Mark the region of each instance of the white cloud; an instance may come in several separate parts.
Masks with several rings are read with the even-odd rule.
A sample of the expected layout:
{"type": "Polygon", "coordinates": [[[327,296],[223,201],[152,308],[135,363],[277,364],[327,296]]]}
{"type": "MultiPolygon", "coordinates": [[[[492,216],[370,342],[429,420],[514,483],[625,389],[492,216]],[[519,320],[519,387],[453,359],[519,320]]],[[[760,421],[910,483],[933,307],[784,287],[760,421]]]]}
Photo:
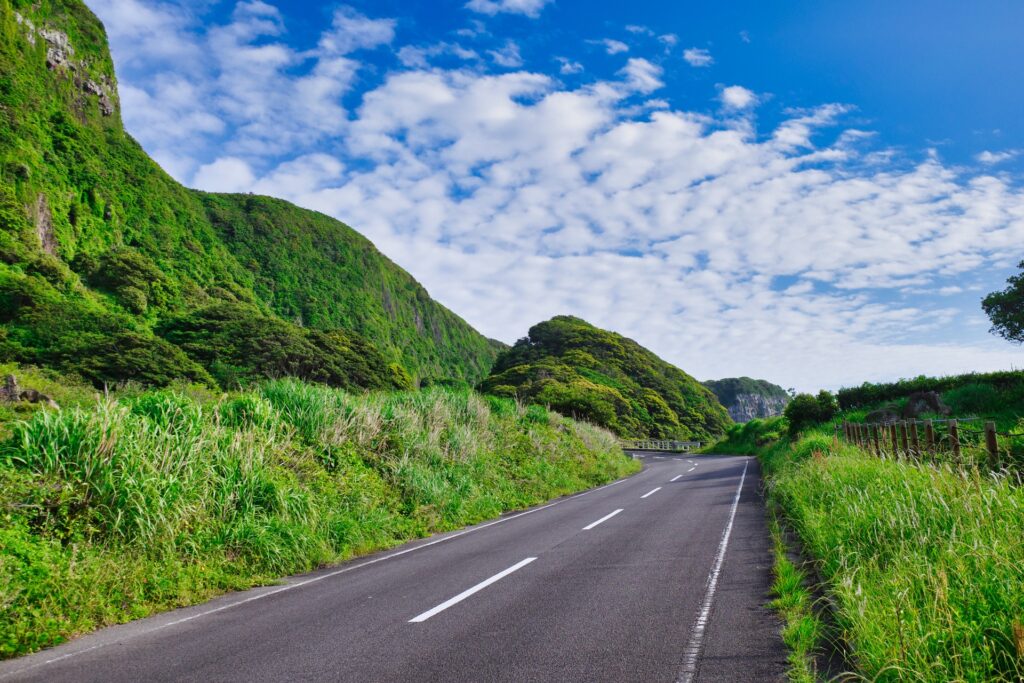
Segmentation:
{"type": "Polygon", "coordinates": [[[663,72],[662,68],[642,58],[631,58],[620,72],[624,76],[631,87],[641,93],[649,93],[664,86],[660,78],[663,72]]]}
{"type": "Polygon", "coordinates": [[[350,7],[343,6],[335,10],[331,29],[322,34],[319,43],[321,53],[327,55],[346,55],[361,49],[370,49],[391,43],[394,39],[396,23],[395,19],[371,19],[350,7]]]}
{"type": "Polygon", "coordinates": [[[554,0],[470,0],[465,6],[470,10],[492,16],[500,13],[521,14],[535,19],[547,4],[554,0]]]}
{"type": "Polygon", "coordinates": [[[556,60],[559,64],[559,72],[563,75],[569,75],[581,73],[584,71],[584,66],[580,63],[564,57],[556,57],[556,60]]]}
{"type": "Polygon", "coordinates": [[[694,47],[684,50],[683,57],[686,62],[691,66],[696,67],[706,67],[713,64],[714,60],[710,52],[707,49],[694,47]]]}
{"type": "Polygon", "coordinates": [[[497,65],[507,68],[516,68],[521,67],[524,63],[519,47],[513,40],[507,40],[504,45],[497,49],[488,51],[488,54],[497,65]]]}
{"type": "Polygon", "coordinates": [[[603,46],[607,54],[611,55],[628,52],[630,48],[627,44],[621,41],[613,39],[601,39],[603,40],[589,41],[591,42],[603,46]]]}
{"type": "Polygon", "coordinates": [[[193,178],[193,185],[200,189],[211,192],[223,192],[236,193],[250,190],[255,182],[255,176],[248,163],[241,159],[233,157],[225,157],[200,167],[193,178]]]}
{"type": "Polygon", "coordinates": [[[1019,155],[1019,150],[1006,150],[999,152],[994,152],[986,150],[974,156],[978,162],[989,165],[997,164],[1011,159],[1019,155]]]}
{"type": "Polygon", "coordinates": [[[415,46],[409,45],[401,47],[396,53],[399,60],[406,67],[424,69],[428,67],[430,59],[443,55],[451,55],[466,61],[479,60],[480,56],[476,51],[455,43],[442,42],[427,46],[415,46]]]}
{"type": "Polygon", "coordinates": [[[741,86],[733,85],[722,89],[720,93],[720,100],[726,108],[739,110],[749,108],[757,103],[757,96],[751,91],[741,86]]]}

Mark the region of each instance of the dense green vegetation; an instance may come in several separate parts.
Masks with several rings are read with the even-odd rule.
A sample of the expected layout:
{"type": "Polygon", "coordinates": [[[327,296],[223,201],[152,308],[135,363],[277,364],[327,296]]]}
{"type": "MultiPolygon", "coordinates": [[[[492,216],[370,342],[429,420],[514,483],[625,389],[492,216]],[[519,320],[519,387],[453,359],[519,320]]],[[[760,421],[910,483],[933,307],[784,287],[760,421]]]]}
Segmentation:
{"type": "Polygon", "coordinates": [[[615,333],[599,329],[580,319],[569,316],[559,316],[530,328],[529,335],[499,356],[490,376],[479,386],[483,392],[549,406],[556,411],[604,426],[622,436],[705,440],[723,433],[732,421],[712,392],[684,372],[664,361],[634,341],[615,333]]]}
{"type": "Polygon", "coordinates": [[[114,72],[102,26],[80,0],[0,0],[0,357],[77,373],[97,385],[132,380],[161,386],[177,379],[232,386],[232,382],[288,373],[341,386],[393,387],[424,379],[475,382],[484,377],[500,347],[431,299],[423,288],[352,229],[328,217],[265,197],[208,195],[183,188],[164,173],[121,127],[114,72]],[[196,343],[185,347],[167,330],[180,329],[186,320],[190,339],[221,340],[197,353],[196,343]],[[230,340],[224,335],[256,333],[259,326],[240,322],[243,312],[272,328],[264,336],[230,340]],[[46,41],[41,29],[66,33],[72,52],[46,41]],[[276,347],[251,362],[247,350],[268,342],[276,347]],[[227,331],[219,312],[228,311],[235,321],[227,331]],[[205,320],[220,325],[204,331],[194,328],[205,320]]]}
{"type": "MultiPolygon", "coordinates": [[[[716,452],[758,454],[766,472],[770,506],[778,510],[781,523],[795,532],[813,569],[836,608],[832,616],[850,652],[850,666],[867,680],[962,681],[1017,681],[1024,673],[1024,547],[1018,542],[1024,532],[1024,491],[1020,488],[1016,470],[996,471],[973,465],[970,456],[956,465],[939,458],[927,462],[877,457],[835,438],[832,421],[817,426],[806,424],[795,436],[785,417],[737,425],[712,449],[716,452]]],[[[807,596],[795,587],[793,569],[780,559],[777,574],[778,605],[787,619],[787,640],[794,649],[793,679],[806,680],[814,665],[807,637],[821,631],[821,619],[807,608],[807,596]]],[[[1000,390],[987,383],[955,384],[942,397],[957,416],[979,412],[999,415],[1002,425],[1016,424],[1024,402],[1012,383],[1000,390]]],[[[871,406],[839,414],[834,421],[861,419],[871,406]]],[[[925,383],[915,380],[914,390],[925,383]]]]}
{"type": "Polygon", "coordinates": [[[890,401],[899,401],[916,392],[933,391],[940,393],[947,392],[970,385],[985,386],[996,392],[1010,392],[1010,403],[1014,405],[1024,405],[1024,371],[1001,371],[988,373],[971,373],[960,375],[937,377],[920,376],[888,383],[865,383],[857,387],[841,388],[836,395],[841,409],[846,410],[872,407],[890,401]]]}
{"type": "Polygon", "coordinates": [[[615,479],[638,469],[609,432],[505,399],[439,388],[422,391],[360,394],[289,380],[266,382],[253,391],[220,395],[196,386],[126,393],[116,398],[95,399],[88,387],[70,385],[45,371],[18,371],[22,380],[52,391],[64,408],[19,415],[27,420],[0,424],[0,656],[10,656],[51,645],[77,633],[171,607],[197,602],[223,590],[242,588],[438,531],[451,529],[615,479]]]}
{"type": "Polygon", "coordinates": [[[746,377],[704,381],[704,385],[711,389],[723,406],[732,406],[736,401],[738,396],[744,395],[761,396],[766,398],[779,399],[788,401],[790,397],[789,393],[781,387],[765,380],[760,380],[746,377]]]}

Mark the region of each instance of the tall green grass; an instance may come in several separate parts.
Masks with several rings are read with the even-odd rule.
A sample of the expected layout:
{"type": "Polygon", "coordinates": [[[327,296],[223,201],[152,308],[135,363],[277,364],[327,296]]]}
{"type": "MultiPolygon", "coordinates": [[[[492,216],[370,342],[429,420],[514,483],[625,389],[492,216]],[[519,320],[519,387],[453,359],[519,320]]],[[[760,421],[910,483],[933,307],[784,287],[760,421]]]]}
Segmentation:
{"type": "Polygon", "coordinates": [[[0,455],[0,655],[10,656],[57,643],[75,633],[203,599],[222,590],[245,587],[435,532],[451,529],[617,478],[636,469],[609,433],[546,411],[468,392],[437,389],[421,392],[358,395],[292,381],[276,381],[254,391],[211,400],[175,391],[150,392],[56,412],[43,410],[27,421],[10,424],[0,455]]]}
{"type": "MultiPolygon", "coordinates": [[[[876,458],[823,432],[809,432],[794,441],[764,439],[772,425],[763,423],[731,435],[739,447],[761,440],[760,455],[766,470],[770,500],[784,512],[786,524],[797,532],[807,555],[813,559],[836,608],[835,616],[857,673],[872,681],[1018,681],[1024,677],[1024,492],[1011,477],[975,469],[876,458]]],[[[718,449],[729,450],[727,441],[718,449]]]]}

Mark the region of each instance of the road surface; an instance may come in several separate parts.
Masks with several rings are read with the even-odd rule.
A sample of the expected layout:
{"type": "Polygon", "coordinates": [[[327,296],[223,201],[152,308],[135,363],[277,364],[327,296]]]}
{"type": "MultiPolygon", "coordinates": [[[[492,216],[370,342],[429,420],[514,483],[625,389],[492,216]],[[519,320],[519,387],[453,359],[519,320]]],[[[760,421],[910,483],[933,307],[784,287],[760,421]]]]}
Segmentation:
{"type": "Polygon", "coordinates": [[[646,456],[643,472],[619,482],[500,519],[287,580],[282,584],[229,595],[205,604],[98,631],[51,650],[0,663],[0,680],[35,681],[510,681],[769,681],[783,678],[785,654],[776,618],[765,608],[770,580],[771,551],[760,496],[757,460],[739,457],[646,456]]]}

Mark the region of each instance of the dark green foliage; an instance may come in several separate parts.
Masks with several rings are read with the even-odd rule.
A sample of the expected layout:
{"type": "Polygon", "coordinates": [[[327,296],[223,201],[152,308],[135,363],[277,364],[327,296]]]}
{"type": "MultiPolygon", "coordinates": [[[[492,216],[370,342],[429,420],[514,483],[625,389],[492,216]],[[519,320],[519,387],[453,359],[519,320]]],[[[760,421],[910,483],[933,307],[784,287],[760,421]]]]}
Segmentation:
{"type": "Polygon", "coordinates": [[[903,399],[916,392],[933,391],[941,393],[970,384],[982,384],[990,386],[997,390],[1024,393],[1024,371],[1003,371],[988,373],[972,373],[961,375],[941,377],[927,377],[923,375],[910,379],[903,379],[889,383],[865,383],[858,387],[840,389],[837,394],[840,407],[845,410],[869,407],[886,402],[903,399]]]}
{"type": "Polygon", "coordinates": [[[706,440],[723,432],[732,421],[710,391],[684,372],[662,360],[635,342],[615,333],[602,330],[572,316],[559,316],[531,328],[528,335],[499,357],[490,377],[480,385],[481,390],[499,396],[515,396],[523,400],[546,405],[559,412],[602,425],[623,436],[706,440]]]}
{"type": "Polygon", "coordinates": [[[809,394],[798,394],[787,406],[784,412],[784,416],[788,422],[790,435],[794,436],[808,428],[831,420],[838,413],[838,405],[834,396],[826,390],[821,390],[816,397],[809,394]]]}
{"type": "Polygon", "coordinates": [[[719,380],[709,380],[703,384],[713,391],[722,405],[727,406],[733,405],[739,395],[751,395],[788,400],[790,397],[786,390],[779,386],[764,380],[753,379],[748,377],[741,377],[737,378],[727,378],[719,380]]]}
{"type": "Polygon", "coordinates": [[[190,312],[167,321],[157,328],[159,334],[208,370],[221,386],[237,386],[261,379],[291,377],[347,388],[406,389],[412,388],[408,375],[391,366],[375,347],[357,334],[340,331],[327,332],[301,327],[263,313],[253,305],[225,302],[190,312]]]}
{"type": "Polygon", "coordinates": [[[330,217],[274,199],[248,195],[221,195],[199,194],[215,229],[237,259],[253,272],[255,294],[280,316],[319,329],[347,328],[377,342],[389,359],[402,361],[421,378],[449,377],[472,385],[485,376],[495,355],[491,341],[481,336],[452,312],[432,300],[422,286],[382,254],[366,238],[330,217]]]}
{"type": "MultiPolygon", "coordinates": [[[[366,380],[366,386],[407,386],[421,378],[449,378],[474,383],[486,374],[499,349],[451,312],[432,300],[420,285],[352,229],[328,217],[265,197],[208,195],[186,189],[167,176],[123,130],[117,105],[116,81],[102,26],[80,0],[0,1],[0,357],[81,373],[98,384],[126,380],[162,384],[177,377],[209,382],[208,374],[152,331],[224,301],[248,305],[270,324],[281,343],[256,355],[252,366],[244,355],[228,355],[223,373],[203,358],[217,380],[232,382],[297,367],[312,378],[311,365],[323,364],[322,380],[345,386],[366,380]],[[74,52],[70,66],[46,67],[46,41],[37,33],[32,44],[27,23],[18,23],[15,11],[38,28],[66,32],[74,52]],[[108,85],[114,113],[104,116],[98,97],[85,88],[88,81],[108,85]],[[293,359],[280,356],[294,350],[300,355],[293,359]],[[131,358],[113,357],[128,348],[131,358]],[[354,357],[366,354],[362,368],[354,357]],[[295,324],[310,331],[298,334],[295,324]]],[[[269,340],[266,334],[237,344],[253,350],[269,340]]],[[[237,332],[256,332],[253,325],[236,327],[237,332]]]]}
{"type": "MultiPolygon", "coordinates": [[[[1008,278],[1006,290],[994,292],[985,297],[982,302],[982,307],[992,322],[991,332],[1015,343],[1024,343],[1024,272],[1008,278]]],[[[1017,266],[1024,271],[1024,260],[1017,266]]]]}

